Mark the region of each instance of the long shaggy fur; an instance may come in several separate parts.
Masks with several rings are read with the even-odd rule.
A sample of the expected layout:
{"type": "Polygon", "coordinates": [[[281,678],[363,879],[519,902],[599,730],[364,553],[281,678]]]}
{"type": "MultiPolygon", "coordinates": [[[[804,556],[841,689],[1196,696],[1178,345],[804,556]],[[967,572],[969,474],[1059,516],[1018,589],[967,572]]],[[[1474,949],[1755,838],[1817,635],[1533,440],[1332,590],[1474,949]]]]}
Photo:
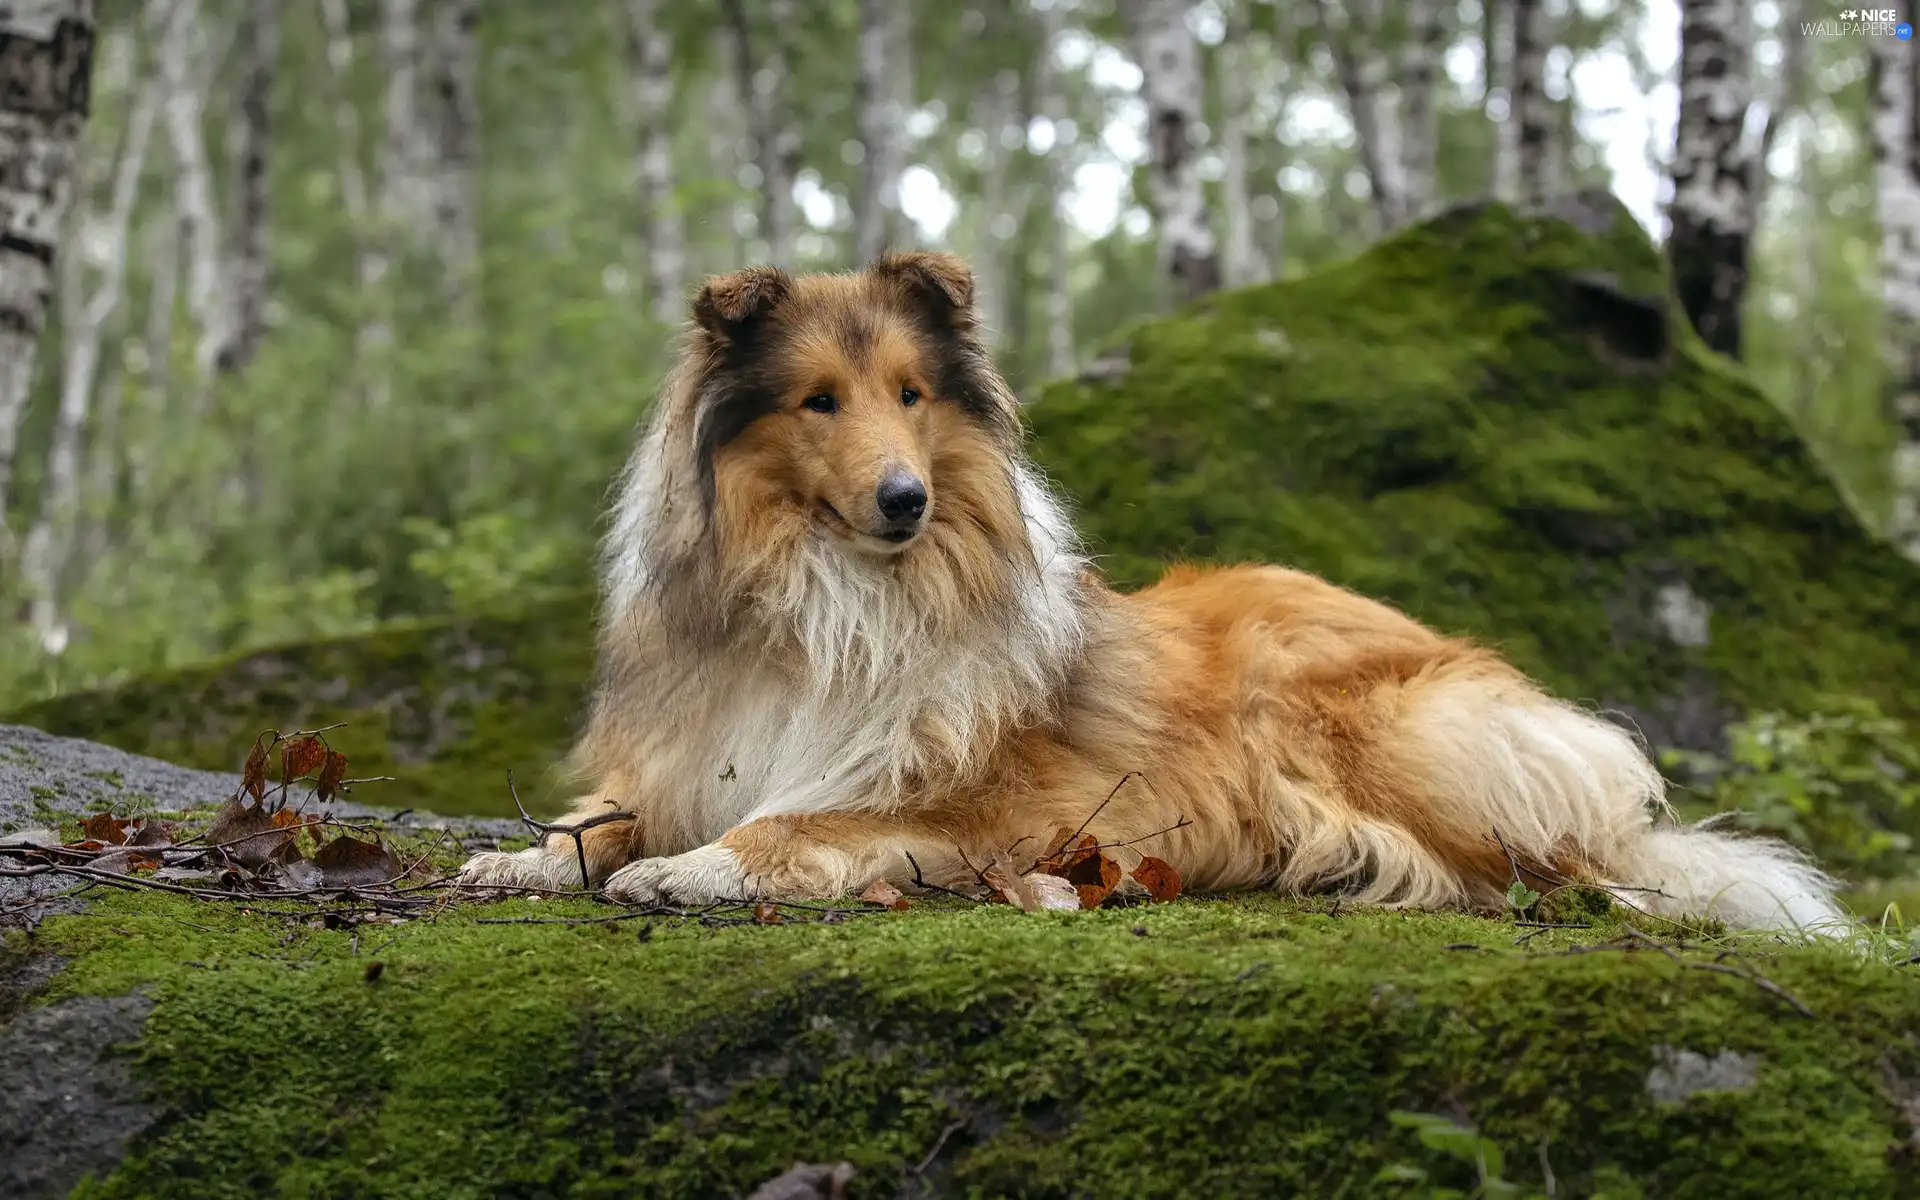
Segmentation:
{"type": "MultiPolygon", "coordinates": [[[[856,275],[792,278],[764,267],[708,282],[675,369],[625,472],[606,550],[599,695],[576,758],[591,787],[577,817],[619,808],[639,819],[592,829],[585,838],[592,879],[620,899],[803,898],[860,889],[880,877],[957,884],[990,855],[1093,818],[1091,833],[1170,860],[1193,890],[1339,891],[1363,901],[1432,908],[1497,906],[1518,864],[1535,886],[1556,879],[1614,888],[1623,901],[1670,916],[1714,915],[1732,926],[1840,930],[1848,922],[1818,869],[1779,843],[1672,821],[1660,775],[1627,731],[1544,692],[1501,658],[1313,576],[1276,567],[1178,568],[1137,595],[1115,594],[1087,564],[1059,501],[1021,451],[1015,402],[981,350],[966,267],[945,254],[890,256],[856,275]],[[906,469],[927,481],[928,512],[909,541],[880,540],[870,495],[882,474],[906,469]]],[[[473,859],[464,876],[475,885],[577,886],[570,840],[473,859]]]]}

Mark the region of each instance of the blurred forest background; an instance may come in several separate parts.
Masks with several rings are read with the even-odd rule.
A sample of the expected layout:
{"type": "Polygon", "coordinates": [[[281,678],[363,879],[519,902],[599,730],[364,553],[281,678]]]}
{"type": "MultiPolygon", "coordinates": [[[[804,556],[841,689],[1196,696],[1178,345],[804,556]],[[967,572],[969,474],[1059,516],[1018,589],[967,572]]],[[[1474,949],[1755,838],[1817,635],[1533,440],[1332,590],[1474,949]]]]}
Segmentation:
{"type": "MultiPolygon", "coordinates": [[[[1292,276],[1351,253],[1448,202],[1494,195],[1513,200],[1644,176],[1646,221],[1670,243],[1681,293],[1708,342],[1741,358],[1810,439],[1870,526],[1901,532],[1894,465],[1920,271],[1900,267],[1919,250],[1910,41],[1865,35],[1811,0],[1701,3],[1666,0],[958,0],[950,5],[862,0],[102,0],[72,198],[58,217],[43,330],[13,342],[0,396],[0,707],[277,641],[513,601],[586,582],[605,489],[668,358],[688,290],[701,275],[768,259],[800,270],[850,267],[885,244],[950,246],[976,264],[1002,367],[1018,388],[1073,370],[1117,330],[1210,288],[1292,276]]],[[[83,0],[31,0],[20,12],[87,11],[83,0]]]]}

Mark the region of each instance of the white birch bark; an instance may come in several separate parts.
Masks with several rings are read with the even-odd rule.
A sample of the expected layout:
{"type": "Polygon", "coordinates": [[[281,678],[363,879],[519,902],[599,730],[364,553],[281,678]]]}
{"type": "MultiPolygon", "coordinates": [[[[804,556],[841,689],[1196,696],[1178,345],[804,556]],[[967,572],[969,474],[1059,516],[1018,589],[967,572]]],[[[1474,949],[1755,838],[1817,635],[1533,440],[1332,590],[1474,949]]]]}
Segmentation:
{"type": "Polygon", "coordinates": [[[784,46],[794,19],[793,0],[769,0],[750,9],[744,0],[725,0],[734,49],[737,73],[757,155],[756,165],[761,175],[762,204],[759,215],[759,232],[768,245],[768,262],[785,269],[793,266],[796,228],[794,188],[802,142],[790,95],[789,73],[784,46]],[[772,34],[763,38],[754,28],[753,12],[764,11],[772,34]]]}
{"type": "MultiPolygon", "coordinates": [[[[59,610],[58,579],[71,548],[77,508],[81,450],[100,362],[105,329],[123,297],[129,226],[158,106],[158,86],[151,77],[132,99],[124,142],[117,157],[108,209],[81,222],[81,240],[93,239],[102,274],[90,292],[85,285],[85,262],[75,254],[62,274],[69,305],[65,323],[60,398],[47,458],[41,500],[21,558],[21,577],[30,600],[29,621],[45,653],[58,656],[67,644],[67,629],[59,610]]],[[[167,0],[152,0],[150,16],[161,19],[167,0]]]]}
{"type": "Polygon", "coordinates": [[[1492,189],[1494,198],[1507,203],[1518,201],[1520,192],[1519,123],[1514,107],[1514,58],[1517,36],[1515,5],[1529,0],[1483,0],[1485,109],[1495,125],[1492,189]]]}
{"type": "Polygon", "coordinates": [[[74,192],[78,139],[89,113],[93,51],[96,32],[93,0],[11,0],[0,6],[0,37],[9,43],[9,52],[0,58],[0,560],[11,555],[7,508],[20,425],[35,375],[38,343],[46,324],[61,229],[74,192]]]}
{"type": "Polygon", "coordinates": [[[1682,0],[1680,107],[1672,169],[1674,192],[1669,212],[1671,230],[1667,247],[1678,298],[1703,340],[1716,351],[1738,358],[1741,348],[1740,314],[1747,282],[1750,237],[1752,161],[1744,127],[1752,96],[1753,13],[1745,0],[1682,0]]]}
{"type": "Polygon", "coordinates": [[[223,372],[239,371],[254,357],[264,333],[269,271],[267,240],[268,208],[268,165],[272,142],[271,101],[279,43],[280,0],[249,0],[242,21],[241,41],[244,60],[237,113],[233,126],[236,193],[231,253],[231,312],[224,328],[225,341],[216,354],[216,366],[223,372]]]}
{"type": "Polygon", "coordinates": [[[985,142],[978,209],[982,218],[977,228],[974,255],[976,290],[987,345],[992,349],[999,345],[1010,324],[1009,262],[1012,242],[1019,230],[1020,219],[1009,181],[1010,160],[1016,148],[1008,144],[1020,132],[1018,106],[1019,74],[1009,69],[997,72],[974,100],[971,123],[981,134],[985,142]]]}
{"type": "Polygon", "coordinates": [[[391,391],[383,360],[393,341],[384,288],[391,266],[388,229],[375,227],[374,200],[362,158],[362,134],[358,111],[353,99],[354,43],[345,0],[320,0],[319,8],[326,34],[329,90],[339,148],[336,167],[343,205],[357,234],[356,267],[360,302],[368,307],[355,332],[354,358],[362,371],[367,407],[383,408],[391,391]]]}
{"type": "Polygon", "coordinates": [[[470,321],[476,316],[479,255],[477,164],[479,150],[478,43],[479,0],[443,0],[435,15],[431,57],[431,119],[422,148],[428,152],[429,169],[424,184],[430,197],[444,291],[457,320],[470,321]]]}
{"type": "Polygon", "coordinates": [[[1241,17],[1245,4],[1236,5],[1223,42],[1218,51],[1219,72],[1218,91],[1222,119],[1221,132],[1222,177],[1220,187],[1224,231],[1223,276],[1227,286],[1248,286],[1268,281],[1273,274],[1255,229],[1248,176],[1247,123],[1252,95],[1244,77],[1250,66],[1244,50],[1248,33],[1241,17]]]}
{"type": "Polygon", "coordinates": [[[1381,233],[1391,231],[1404,223],[1407,203],[1398,115],[1382,94],[1391,79],[1390,59],[1376,44],[1382,25],[1380,0],[1362,0],[1349,8],[1323,0],[1315,0],[1319,21],[1333,53],[1355,132],[1359,157],[1369,181],[1376,222],[1381,233]]]}
{"type": "Polygon", "coordinates": [[[1201,182],[1195,168],[1194,137],[1200,126],[1204,88],[1196,40],[1186,21],[1189,5],[1182,0],[1125,0],[1122,8],[1128,20],[1135,55],[1143,75],[1142,97],[1147,107],[1150,197],[1159,228],[1158,262],[1177,295],[1189,300],[1218,289],[1221,280],[1218,253],[1201,182]]]}
{"type": "Polygon", "coordinates": [[[204,414],[220,348],[225,344],[229,311],[224,289],[223,251],[204,130],[205,101],[215,65],[197,0],[180,0],[158,43],[159,69],[163,79],[165,123],[175,166],[175,192],[186,271],[187,310],[196,327],[194,400],[189,411],[196,419],[204,414]]]}
{"type": "Polygon", "coordinates": [[[1545,90],[1546,59],[1552,43],[1551,23],[1543,0],[1512,0],[1513,47],[1511,54],[1510,98],[1516,199],[1529,204],[1540,204],[1552,195],[1555,187],[1552,149],[1557,123],[1553,105],[1545,90]]]}
{"type": "Polygon", "coordinates": [[[1435,91],[1444,35],[1439,0],[1405,0],[1405,41],[1401,52],[1399,82],[1401,101],[1401,173],[1404,187],[1402,221],[1414,221],[1428,215],[1436,202],[1438,189],[1439,122],[1435,91]]]}
{"type": "Polygon", "coordinates": [[[899,202],[899,182],[906,165],[905,119],[911,100],[909,7],[898,0],[860,0],[858,123],[863,151],[861,182],[854,207],[856,261],[865,263],[889,247],[898,246],[905,229],[899,202]]]}
{"type": "Polygon", "coordinates": [[[432,200],[425,176],[430,157],[419,104],[420,76],[423,55],[416,0],[382,0],[381,44],[383,64],[386,72],[385,133],[381,156],[379,207],[381,219],[389,234],[420,238],[431,222],[432,200]]]}
{"type": "Polygon", "coordinates": [[[631,101],[638,143],[634,175],[644,222],[648,296],[653,318],[664,324],[677,324],[685,313],[686,239],[684,224],[674,193],[672,108],[674,99],[672,32],[662,23],[663,0],[627,0],[626,13],[631,101]]]}
{"type": "Polygon", "coordinates": [[[1883,320],[1881,344],[1888,411],[1898,433],[1892,465],[1893,501],[1888,536],[1908,557],[1920,562],[1920,58],[1909,39],[1873,38],[1873,81],[1876,188],[1882,232],[1879,259],[1883,320]]]}
{"type": "Polygon", "coordinates": [[[1774,97],[1767,105],[1754,158],[1749,190],[1749,228],[1757,236],[1761,217],[1772,182],[1769,163],[1780,132],[1789,118],[1804,105],[1809,75],[1808,56],[1812,39],[1798,33],[1806,11],[1806,0],[1786,0],[1781,6],[1776,28],[1782,49],[1782,63],[1774,97]]]}
{"type": "Polygon", "coordinates": [[[1038,13],[1041,43],[1037,59],[1034,103],[1051,128],[1054,139],[1044,158],[1044,184],[1054,219],[1054,234],[1049,238],[1045,302],[1045,314],[1048,374],[1056,378],[1071,376],[1076,370],[1073,297],[1071,290],[1071,228],[1063,208],[1072,183],[1072,158],[1066,134],[1073,130],[1064,84],[1055,58],[1064,29],[1063,0],[1053,0],[1038,13]]]}

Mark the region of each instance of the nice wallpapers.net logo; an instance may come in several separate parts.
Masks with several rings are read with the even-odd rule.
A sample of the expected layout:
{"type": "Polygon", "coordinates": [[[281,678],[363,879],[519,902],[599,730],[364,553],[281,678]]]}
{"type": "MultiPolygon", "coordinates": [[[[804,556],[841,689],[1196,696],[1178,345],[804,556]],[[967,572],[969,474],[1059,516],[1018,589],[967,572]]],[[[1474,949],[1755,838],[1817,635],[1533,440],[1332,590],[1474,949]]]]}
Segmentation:
{"type": "Polygon", "coordinates": [[[1913,26],[1895,9],[1884,8],[1880,9],[1843,9],[1838,13],[1838,23],[1825,21],[1801,24],[1803,35],[1820,36],[1844,35],[1894,37],[1904,40],[1912,38],[1913,26]]]}

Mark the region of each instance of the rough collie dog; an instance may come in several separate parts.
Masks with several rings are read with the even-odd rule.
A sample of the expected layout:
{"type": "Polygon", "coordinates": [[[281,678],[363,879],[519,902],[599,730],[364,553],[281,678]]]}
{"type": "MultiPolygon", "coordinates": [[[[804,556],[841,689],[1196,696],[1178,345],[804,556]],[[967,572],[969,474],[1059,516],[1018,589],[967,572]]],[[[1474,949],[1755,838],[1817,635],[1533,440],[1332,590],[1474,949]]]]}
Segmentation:
{"type": "MultiPolygon", "coordinates": [[[[1625,730],[1548,695],[1502,659],[1313,576],[1277,567],[1178,568],[1136,595],[1111,591],[1082,556],[1061,505],[1025,457],[1017,403],[982,349],[967,266],[944,253],[884,256],[859,273],[795,277],[763,267],[709,280],[697,298],[681,354],[626,470],[606,551],[598,695],[575,757],[592,790],[570,821],[623,810],[638,819],[598,824],[583,835],[586,872],[612,899],[633,903],[831,897],[885,879],[957,885],[996,852],[1041,848],[1063,826],[1170,861],[1192,890],[1338,891],[1358,901],[1417,907],[1496,907],[1515,874],[1618,888],[1623,899],[1668,915],[1715,915],[1734,927],[1843,925],[1826,878],[1782,844],[1671,821],[1657,771],[1625,730]]],[[[573,841],[557,834],[541,847],[473,857],[465,883],[571,889],[581,884],[573,841]]]]}

